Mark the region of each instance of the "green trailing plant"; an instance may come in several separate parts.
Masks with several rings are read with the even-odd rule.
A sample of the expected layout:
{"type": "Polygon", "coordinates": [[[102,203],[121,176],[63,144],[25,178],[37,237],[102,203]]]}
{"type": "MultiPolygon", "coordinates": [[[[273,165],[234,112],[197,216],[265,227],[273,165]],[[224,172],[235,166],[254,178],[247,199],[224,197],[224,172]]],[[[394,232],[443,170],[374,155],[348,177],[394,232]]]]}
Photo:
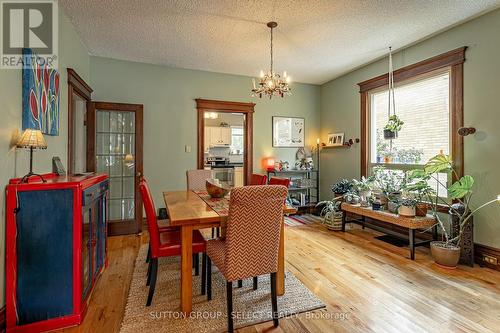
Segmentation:
{"type": "Polygon", "coordinates": [[[423,169],[419,169],[413,170],[408,173],[411,183],[407,187],[408,190],[420,191],[423,197],[427,197],[428,201],[431,205],[432,214],[440,228],[444,237],[444,242],[446,247],[454,247],[459,246],[462,234],[470,218],[478,211],[486,206],[495,202],[500,202],[500,196],[481,205],[473,210],[470,205],[473,192],[474,178],[468,174],[460,178],[455,170],[454,170],[450,156],[443,154],[438,154],[430,159],[425,165],[423,169]],[[451,237],[438,213],[437,207],[440,203],[448,207],[450,213],[458,217],[459,221],[459,232],[455,237],[451,237]],[[460,203],[465,208],[462,210],[458,209],[432,190],[422,184],[427,182],[432,179],[439,185],[447,189],[448,197],[460,203]],[[457,180],[449,186],[441,181],[438,176],[439,173],[449,173],[451,172],[457,180]]]}
{"type": "Polygon", "coordinates": [[[403,199],[398,202],[400,206],[415,207],[417,205],[418,201],[416,199],[410,198],[406,198],[404,199],[403,199]]]}
{"type": "Polygon", "coordinates": [[[404,123],[397,115],[394,115],[390,116],[387,124],[385,125],[384,130],[387,130],[392,132],[395,133],[399,132],[404,124],[404,123]]]}

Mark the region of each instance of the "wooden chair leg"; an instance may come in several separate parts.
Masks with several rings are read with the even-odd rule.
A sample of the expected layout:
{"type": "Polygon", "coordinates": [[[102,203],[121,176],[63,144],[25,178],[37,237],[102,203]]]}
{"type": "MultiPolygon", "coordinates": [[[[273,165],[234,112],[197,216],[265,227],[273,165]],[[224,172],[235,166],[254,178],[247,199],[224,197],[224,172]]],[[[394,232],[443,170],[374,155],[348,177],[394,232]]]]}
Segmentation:
{"type": "Polygon", "coordinates": [[[258,288],[258,277],[256,276],[257,277],[253,277],[253,290],[257,290],[258,288]]]}
{"type": "Polygon", "coordinates": [[[215,228],[212,228],[212,239],[216,238],[215,237],[215,228]]]}
{"type": "Polygon", "coordinates": [[[195,271],[195,276],[199,276],[199,254],[197,253],[195,254],[193,254],[193,263],[195,271]]]}
{"type": "Polygon", "coordinates": [[[206,253],[203,253],[202,256],[202,266],[201,285],[201,295],[205,295],[206,293],[206,287],[207,269],[207,257],[206,253]]]}
{"type": "Polygon", "coordinates": [[[149,292],[147,301],[146,306],[150,306],[151,305],[155,289],[156,282],[157,278],[158,262],[158,258],[152,258],[151,261],[152,266],[151,269],[151,279],[149,288],[149,292]]]}
{"type": "Polygon", "coordinates": [[[227,281],[226,287],[227,295],[227,307],[228,327],[228,331],[229,333],[233,333],[234,332],[233,323],[233,311],[232,286],[232,282],[227,281]]]}
{"type": "Polygon", "coordinates": [[[212,274],[211,261],[209,256],[207,255],[207,296],[207,300],[209,300],[209,302],[212,298],[212,274]]]}
{"type": "Polygon", "coordinates": [[[147,275],[147,279],[146,286],[149,286],[150,284],[151,277],[151,273],[152,263],[150,258],[148,265],[147,275]]]}
{"type": "Polygon", "coordinates": [[[277,290],[276,277],[276,273],[271,273],[271,289],[272,309],[272,314],[274,327],[278,327],[279,325],[278,315],[277,302],[277,290]]]}
{"type": "Polygon", "coordinates": [[[243,285],[242,280],[238,280],[238,288],[242,288],[243,285]]]}

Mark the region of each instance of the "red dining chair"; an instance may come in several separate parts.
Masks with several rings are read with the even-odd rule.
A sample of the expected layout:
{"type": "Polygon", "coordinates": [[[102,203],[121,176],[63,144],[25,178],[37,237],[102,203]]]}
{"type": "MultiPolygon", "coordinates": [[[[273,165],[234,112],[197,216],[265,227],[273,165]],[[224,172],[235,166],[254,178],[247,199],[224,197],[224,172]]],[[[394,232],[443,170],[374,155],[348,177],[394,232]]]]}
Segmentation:
{"type": "Polygon", "coordinates": [[[265,175],[256,174],[252,174],[250,184],[248,185],[266,185],[267,180],[267,176],[265,175]]]}
{"type": "Polygon", "coordinates": [[[269,185],[282,185],[288,188],[290,184],[290,179],[286,178],[271,177],[269,180],[268,186],[269,185]]]}
{"type": "MultiPolygon", "coordinates": [[[[151,257],[149,261],[147,283],[149,287],[149,292],[146,306],[150,306],[152,301],[155,289],[158,269],[158,258],[162,257],[177,256],[181,256],[181,240],[179,228],[173,228],[160,232],[160,230],[155,212],[154,203],[147,183],[143,178],[139,185],[147,219],[150,241],[151,257]]],[[[193,233],[193,241],[192,252],[196,257],[199,253],[203,253],[203,261],[201,283],[201,294],[205,295],[206,265],[207,258],[206,255],[206,241],[199,231],[195,230],[193,233]]]]}
{"type": "Polygon", "coordinates": [[[246,186],[233,189],[230,196],[229,213],[227,224],[227,232],[225,240],[209,240],[207,244],[207,295],[209,301],[212,295],[211,288],[212,277],[211,272],[211,262],[215,264],[226,281],[228,332],[233,332],[233,281],[241,280],[266,274],[270,274],[271,282],[271,293],[272,315],[275,328],[279,325],[278,318],[276,280],[276,273],[278,269],[278,262],[281,227],[281,223],[283,215],[283,202],[287,195],[287,188],[283,186],[246,186]]]}

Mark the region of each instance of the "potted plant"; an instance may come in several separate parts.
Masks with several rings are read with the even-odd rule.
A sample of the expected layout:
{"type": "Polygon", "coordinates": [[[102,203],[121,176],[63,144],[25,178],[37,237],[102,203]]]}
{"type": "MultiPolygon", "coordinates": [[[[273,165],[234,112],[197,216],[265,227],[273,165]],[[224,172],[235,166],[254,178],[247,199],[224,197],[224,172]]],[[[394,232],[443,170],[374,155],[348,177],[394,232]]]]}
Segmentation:
{"type": "Polygon", "coordinates": [[[401,200],[398,210],[398,214],[401,216],[408,217],[415,217],[416,211],[415,213],[415,209],[417,202],[417,200],[409,198],[404,198],[406,199],[401,200]]]}
{"type": "Polygon", "coordinates": [[[335,197],[341,197],[352,189],[352,184],[346,179],[342,179],[342,180],[333,185],[331,189],[332,191],[335,195],[335,197]]]}
{"type": "Polygon", "coordinates": [[[398,116],[394,114],[394,115],[390,116],[387,124],[385,125],[384,130],[384,138],[387,139],[393,139],[397,138],[399,132],[404,124],[404,123],[398,116]]]}
{"type": "Polygon", "coordinates": [[[323,219],[322,223],[330,230],[338,231],[342,230],[342,221],[343,213],[340,209],[341,205],[341,201],[337,198],[331,199],[333,200],[319,202],[317,205],[318,206],[324,205],[323,209],[321,210],[320,215],[323,219]]]}
{"type": "Polygon", "coordinates": [[[429,197],[431,203],[432,214],[442,233],[443,240],[431,242],[431,253],[436,263],[441,266],[448,268],[456,268],[460,259],[461,243],[461,237],[471,217],[478,211],[486,206],[495,202],[500,202],[500,196],[481,205],[477,208],[471,209],[470,204],[473,193],[472,189],[474,182],[473,176],[465,175],[456,181],[452,183],[449,187],[442,183],[438,176],[439,173],[450,172],[458,179],[458,175],[452,165],[452,161],[449,156],[442,154],[438,154],[429,160],[425,165],[423,170],[416,170],[412,171],[414,178],[419,178],[424,181],[431,179],[435,181],[441,186],[447,188],[447,193],[449,198],[458,202],[460,205],[452,204],[440,197],[438,192],[434,197],[429,197]],[[439,203],[443,204],[448,207],[450,215],[458,219],[459,226],[457,235],[451,236],[449,230],[445,225],[438,213],[437,208],[439,203]]]}
{"type": "Polygon", "coordinates": [[[387,206],[389,201],[397,202],[401,197],[401,189],[405,186],[406,182],[406,178],[404,173],[400,171],[396,170],[390,170],[383,167],[375,167],[373,170],[373,188],[375,188],[382,192],[383,195],[380,197],[382,205],[387,206]]]}
{"type": "Polygon", "coordinates": [[[367,201],[370,196],[371,198],[372,190],[371,186],[372,186],[374,179],[374,177],[372,176],[367,178],[363,176],[362,176],[361,180],[353,179],[352,182],[352,186],[356,191],[359,195],[361,201],[367,201]]]}
{"type": "Polygon", "coordinates": [[[429,207],[428,202],[432,202],[432,198],[436,193],[427,181],[431,178],[420,170],[412,170],[407,173],[408,179],[407,183],[405,185],[404,190],[414,195],[417,200],[416,209],[416,216],[426,217],[429,207]]]}

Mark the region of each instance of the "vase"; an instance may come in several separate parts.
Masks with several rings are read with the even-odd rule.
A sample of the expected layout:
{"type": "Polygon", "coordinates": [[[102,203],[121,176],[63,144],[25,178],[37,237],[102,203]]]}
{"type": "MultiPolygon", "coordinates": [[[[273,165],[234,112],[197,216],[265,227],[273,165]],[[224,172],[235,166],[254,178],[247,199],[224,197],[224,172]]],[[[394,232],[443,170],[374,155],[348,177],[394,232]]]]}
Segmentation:
{"type": "Polygon", "coordinates": [[[460,247],[453,245],[446,245],[446,243],[441,241],[435,241],[430,243],[431,252],[432,256],[437,264],[445,268],[452,269],[456,268],[458,264],[460,257],[460,247]]]}

